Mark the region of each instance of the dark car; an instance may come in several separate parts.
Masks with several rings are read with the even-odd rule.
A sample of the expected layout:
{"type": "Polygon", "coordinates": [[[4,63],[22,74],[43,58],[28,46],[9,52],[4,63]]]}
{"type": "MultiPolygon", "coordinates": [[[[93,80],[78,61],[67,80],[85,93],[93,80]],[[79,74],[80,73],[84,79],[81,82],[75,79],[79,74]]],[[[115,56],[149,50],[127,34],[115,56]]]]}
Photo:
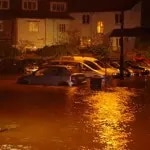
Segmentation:
{"type": "Polygon", "coordinates": [[[133,61],[125,61],[125,66],[128,68],[132,69],[134,73],[135,77],[136,76],[148,75],[150,71],[145,67],[138,64],[137,62],[133,61]]]}
{"type": "Polygon", "coordinates": [[[17,83],[24,84],[29,84],[46,85],[66,85],[71,86],[85,84],[86,82],[86,78],[84,74],[83,73],[79,73],[77,70],[70,66],[56,65],[51,65],[51,66],[40,69],[29,75],[24,75],[18,78],[17,83]]]}
{"type": "MultiPolygon", "coordinates": [[[[127,77],[133,76],[134,74],[133,70],[124,66],[123,69],[124,76],[127,77]]],[[[111,60],[110,65],[115,68],[120,69],[120,63],[117,61],[112,61],[111,60]]],[[[120,73],[118,73],[118,78],[120,75],[120,73]]]]}

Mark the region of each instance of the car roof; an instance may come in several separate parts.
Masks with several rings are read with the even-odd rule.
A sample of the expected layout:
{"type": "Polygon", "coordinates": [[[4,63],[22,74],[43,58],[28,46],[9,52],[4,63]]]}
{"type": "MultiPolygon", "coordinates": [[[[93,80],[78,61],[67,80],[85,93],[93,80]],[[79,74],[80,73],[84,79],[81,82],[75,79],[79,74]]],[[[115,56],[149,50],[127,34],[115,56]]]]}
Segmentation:
{"type": "Polygon", "coordinates": [[[45,67],[46,68],[54,67],[61,68],[67,68],[67,65],[50,65],[45,67]]]}

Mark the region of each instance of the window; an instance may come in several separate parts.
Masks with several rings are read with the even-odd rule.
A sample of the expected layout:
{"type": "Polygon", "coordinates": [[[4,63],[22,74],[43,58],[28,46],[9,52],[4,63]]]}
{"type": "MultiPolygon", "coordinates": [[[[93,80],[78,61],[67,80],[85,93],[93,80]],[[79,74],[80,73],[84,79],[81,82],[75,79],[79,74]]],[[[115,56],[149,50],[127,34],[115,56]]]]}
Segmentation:
{"type": "Polygon", "coordinates": [[[97,26],[97,33],[99,33],[103,34],[104,32],[104,25],[102,21],[98,21],[97,26]]]}
{"type": "Polygon", "coordinates": [[[65,12],[67,7],[66,8],[66,3],[64,2],[50,2],[50,11],[53,12],[65,12]]]}
{"type": "Polygon", "coordinates": [[[116,51],[120,49],[120,37],[113,37],[112,39],[111,37],[110,44],[110,45],[113,51],[116,51]]]}
{"type": "Polygon", "coordinates": [[[66,32],[66,25],[64,24],[59,24],[59,32],[66,32]]]}
{"type": "Polygon", "coordinates": [[[4,28],[3,30],[3,21],[0,21],[0,32],[3,32],[4,28]]]}
{"type": "Polygon", "coordinates": [[[86,47],[91,46],[92,43],[90,42],[92,42],[90,37],[86,36],[84,36],[80,38],[80,46],[82,47],[86,47]]]}
{"type": "Polygon", "coordinates": [[[82,23],[85,24],[89,24],[90,22],[90,16],[88,15],[83,15],[82,18],[82,23]]]}
{"type": "Polygon", "coordinates": [[[9,0],[0,0],[0,9],[9,9],[9,0]]]}
{"type": "Polygon", "coordinates": [[[36,0],[23,0],[22,2],[22,6],[23,10],[37,10],[38,8],[38,1],[36,0]]]}
{"type": "Polygon", "coordinates": [[[37,21],[29,21],[29,32],[38,32],[39,30],[39,22],[37,21]]]}
{"type": "Polygon", "coordinates": [[[115,14],[115,24],[121,24],[122,20],[121,18],[121,14],[119,13],[120,14],[115,14]]]}

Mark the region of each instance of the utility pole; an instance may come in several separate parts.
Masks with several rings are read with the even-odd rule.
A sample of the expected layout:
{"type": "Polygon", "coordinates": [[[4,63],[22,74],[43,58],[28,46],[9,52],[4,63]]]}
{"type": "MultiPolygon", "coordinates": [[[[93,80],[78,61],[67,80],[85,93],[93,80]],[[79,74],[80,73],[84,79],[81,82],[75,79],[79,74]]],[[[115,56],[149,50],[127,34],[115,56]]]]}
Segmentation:
{"type": "Polygon", "coordinates": [[[120,79],[124,79],[124,45],[123,40],[124,34],[123,36],[124,32],[123,34],[124,30],[124,11],[122,8],[121,13],[121,29],[120,42],[120,79]]]}

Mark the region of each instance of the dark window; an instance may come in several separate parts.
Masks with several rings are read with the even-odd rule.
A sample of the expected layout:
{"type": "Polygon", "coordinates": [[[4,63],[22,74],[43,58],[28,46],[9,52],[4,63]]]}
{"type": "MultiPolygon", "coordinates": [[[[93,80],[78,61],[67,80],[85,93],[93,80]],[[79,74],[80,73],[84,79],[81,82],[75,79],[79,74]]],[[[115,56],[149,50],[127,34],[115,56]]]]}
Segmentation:
{"type": "Polygon", "coordinates": [[[9,7],[9,0],[0,0],[0,9],[8,9],[9,7]]]}
{"type": "Polygon", "coordinates": [[[67,7],[65,2],[50,2],[50,11],[55,12],[65,12],[66,11],[66,7],[67,7]]]}
{"type": "Polygon", "coordinates": [[[82,18],[82,23],[85,24],[89,24],[90,22],[90,16],[88,15],[83,15],[82,18]]]}
{"type": "Polygon", "coordinates": [[[115,24],[120,24],[121,22],[121,14],[115,14],[115,24]]]}

